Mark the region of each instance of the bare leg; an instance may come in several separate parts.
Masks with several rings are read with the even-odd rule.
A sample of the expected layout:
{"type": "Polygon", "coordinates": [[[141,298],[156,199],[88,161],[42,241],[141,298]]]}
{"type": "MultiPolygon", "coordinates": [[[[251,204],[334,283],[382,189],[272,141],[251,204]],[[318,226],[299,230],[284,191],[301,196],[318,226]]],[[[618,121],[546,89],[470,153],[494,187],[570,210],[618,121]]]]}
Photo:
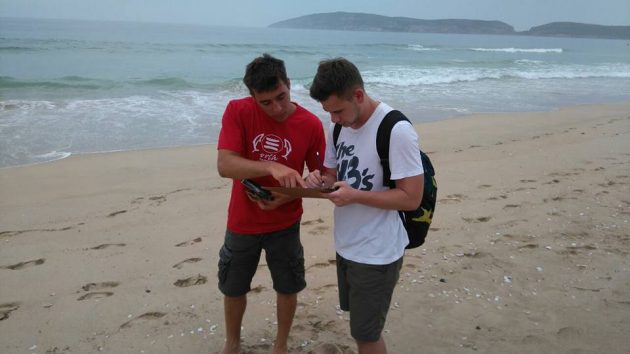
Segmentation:
{"type": "Polygon", "coordinates": [[[378,341],[374,342],[355,341],[357,342],[359,354],[386,354],[387,351],[384,340],[381,336],[378,341]]]}
{"type": "Polygon", "coordinates": [[[286,354],[288,351],[287,343],[289,334],[295,313],[297,304],[297,294],[285,294],[277,293],[277,314],[278,326],[276,339],[273,354],[286,354]]]}
{"type": "Polygon", "coordinates": [[[241,325],[247,304],[247,299],[246,294],[238,297],[232,297],[224,296],[224,310],[226,338],[225,344],[221,354],[238,354],[240,350],[241,325]]]}

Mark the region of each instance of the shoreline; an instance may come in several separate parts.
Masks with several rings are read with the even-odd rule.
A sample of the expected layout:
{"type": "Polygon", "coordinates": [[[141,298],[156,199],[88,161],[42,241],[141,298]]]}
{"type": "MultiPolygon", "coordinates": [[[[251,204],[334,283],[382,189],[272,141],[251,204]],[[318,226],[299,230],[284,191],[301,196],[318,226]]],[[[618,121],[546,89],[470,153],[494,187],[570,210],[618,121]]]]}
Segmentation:
{"type": "MultiPolygon", "coordinates": [[[[630,101],[613,101],[613,102],[586,104],[578,104],[574,105],[557,107],[549,110],[533,111],[523,111],[475,112],[452,115],[447,117],[423,122],[412,122],[414,126],[421,126],[427,124],[434,124],[438,122],[465,119],[472,117],[483,116],[491,116],[500,115],[505,116],[527,114],[535,114],[550,113],[581,107],[597,107],[604,108],[608,106],[613,106],[624,105],[630,102],[630,101]]],[[[69,155],[52,160],[35,162],[20,165],[4,166],[0,167],[0,171],[7,169],[20,168],[52,163],[64,160],[70,158],[94,155],[116,153],[127,153],[140,152],[150,150],[160,150],[186,148],[202,146],[216,146],[216,142],[181,145],[175,145],[143,148],[124,150],[126,149],[77,153],[65,152],[69,155]]],[[[403,112],[409,117],[413,117],[413,112],[408,113],[403,112]]],[[[323,121],[325,128],[328,121],[323,121]]]]}
{"type": "MultiPolygon", "coordinates": [[[[630,327],[630,172],[630,102],[611,105],[574,106],[541,113],[495,113],[417,124],[421,147],[432,157],[438,185],[438,206],[426,243],[417,249],[407,251],[383,334],[390,353],[415,354],[421,342],[425,353],[549,353],[623,353],[630,344],[627,334],[630,327]]],[[[197,146],[75,156],[49,163],[0,170],[0,352],[15,353],[50,352],[157,353],[217,353],[224,342],[223,298],[216,286],[218,251],[223,239],[231,182],[216,173],[216,144],[197,146]]],[[[354,353],[355,344],[349,334],[348,314],[338,310],[333,238],[333,206],[325,199],[306,199],[300,237],[304,246],[307,287],[298,297],[298,307],[289,342],[291,353],[354,353]]],[[[268,353],[275,334],[275,293],[263,258],[252,284],[243,325],[242,349],[248,353],[268,353]]]]}

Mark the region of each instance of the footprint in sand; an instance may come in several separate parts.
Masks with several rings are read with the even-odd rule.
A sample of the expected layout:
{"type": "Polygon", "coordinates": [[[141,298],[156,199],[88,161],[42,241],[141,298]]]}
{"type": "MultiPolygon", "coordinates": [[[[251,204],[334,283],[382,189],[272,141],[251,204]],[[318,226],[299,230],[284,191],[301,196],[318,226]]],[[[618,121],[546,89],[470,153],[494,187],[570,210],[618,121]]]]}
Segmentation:
{"type": "Polygon", "coordinates": [[[102,291],[104,292],[94,292],[85,294],[76,299],[78,300],[76,301],[81,301],[91,299],[100,299],[112,296],[115,294],[112,292],[102,291]]]}
{"type": "Polygon", "coordinates": [[[120,327],[121,328],[128,328],[132,326],[134,322],[160,319],[166,315],[166,313],[158,312],[147,312],[127,322],[123,323],[120,327]]]}
{"type": "Polygon", "coordinates": [[[572,341],[576,340],[582,337],[584,333],[582,329],[577,328],[573,327],[564,327],[557,331],[557,336],[562,339],[572,341]]]}
{"type": "Polygon", "coordinates": [[[505,209],[518,208],[522,205],[518,204],[508,204],[503,207],[505,209]]]}
{"type": "Polygon", "coordinates": [[[0,321],[2,321],[8,319],[10,315],[10,313],[18,309],[19,307],[19,303],[17,302],[14,302],[10,303],[6,303],[0,304],[0,321]]]}
{"type": "Polygon", "coordinates": [[[545,203],[549,203],[547,202],[553,201],[558,202],[563,201],[567,199],[571,199],[573,200],[578,199],[574,197],[556,196],[554,197],[550,198],[552,199],[544,198],[543,201],[545,203]]]}
{"type": "Polygon", "coordinates": [[[463,253],[463,257],[478,259],[487,257],[489,254],[485,252],[479,251],[472,251],[463,253]]]}
{"type": "MultiPolygon", "coordinates": [[[[67,226],[62,228],[54,229],[29,229],[25,230],[5,231],[1,231],[0,233],[0,237],[11,237],[19,235],[24,233],[35,232],[50,232],[67,231],[75,228],[75,226],[67,226]]],[[[86,224],[84,223],[78,223],[77,226],[80,226],[86,224]]]]}
{"type": "Polygon", "coordinates": [[[138,197],[134,199],[131,202],[132,205],[141,203],[144,199],[144,197],[138,197]]]}
{"type": "Polygon", "coordinates": [[[17,231],[1,231],[0,233],[0,237],[11,237],[19,235],[23,233],[31,231],[32,230],[19,230],[17,231]]]}
{"type": "Polygon", "coordinates": [[[308,231],[309,234],[316,235],[320,235],[325,233],[329,228],[328,226],[317,226],[312,230],[308,231]]]}
{"type": "Polygon", "coordinates": [[[200,275],[196,275],[198,276],[193,276],[188,278],[182,279],[177,280],[174,284],[175,286],[180,287],[188,287],[196,285],[201,285],[207,283],[207,277],[200,275]]]}
{"type": "Polygon", "coordinates": [[[539,245],[537,244],[527,244],[518,247],[519,251],[521,249],[535,249],[539,248],[539,245]]]}
{"type": "Polygon", "coordinates": [[[478,217],[476,218],[461,218],[465,221],[469,223],[478,223],[487,222],[492,219],[490,218],[492,217],[478,217]]]}
{"type": "Polygon", "coordinates": [[[448,195],[444,198],[438,200],[439,203],[449,204],[450,203],[458,203],[462,202],[462,200],[466,198],[464,195],[460,194],[451,194],[449,195],[448,195]]]}
{"type": "Polygon", "coordinates": [[[120,211],[116,211],[111,213],[106,216],[108,217],[113,217],[117,215],[122,214],[127,212],[127,210],[118,210],[120,211]]]}
{"type": "Polygon", "coordinates": [[[517,245],[517,249],[521,250],[526,249],[535,249],[539,247],[538,243],[533,242],[532,237],[523,235],[516,235],[507,233],[503,235],[499,239],[495,239],[494,242],[500,242],[508,240],[513,244],[517,245]],[[522,245],[518,245],[517,243],[522,243],[522,245]]]}
{"type": "Polygon", "coordinates": [[[597,249],[597,247],[592,245],[584,245],[582,246],[571,246],[567,247],[563,250],[556,251],[556,253],[560,254],[561,255],[576,255],[580,253],[580,251],[592,251],[597,249]]]}
{"type": "Polygon", "coordinates": [[[173,268],[179,269],[183,268],[184,265],[190,263],[194,263],[198,262],[202,260],[202,258],[190,258],[185,260],[184,260],[174,265],[173,264],[173,268]]]}
{"type": "Polygon", "coordinates": [[[555,177],[562,177],[577,176],[581,174],[578,172],[569,172],[563,171],[561,172],[555,172],[548,174],[548,176],[555,177]]]}
{"type": "Polygon", "coordinates": [[[536,190],[536,188],[534,187],[521,187],[514,190],[514,191],[518,192],[523,191],[532,190],[536,190]]]}
{"type": "Polygon", "coordinates": [[[79,297],[76,301],[81,301],[91,299],[100,299],[112,296],[114,293],[110,291],[93,291],[96,290],[100,290],[112,288],[116,287],[120,284],[117,282],[106,281],[108,282],[90,283],[86,284],[81,287],[82,291],[87,291],[89,292],[79,297]]]}
{"type": "Polygon", "coordinates": [[[316,288],[313,288],[313,291],[318,294],[325,293],[327,289],[335,288],[339,285],[335,284],[326,284],[316,288]]]}
{"type": "MultiPolygon", "coordinates": [[[[169,192],[164,195],[153,196],[151,197],[146,198],[146,201],[147,200],[158,206],[167,201],[167,197],[168,195],[190,190],[190,188],[183,188],[185,189],[180,189],[169,192]]],[[[138,204],[144,201],[146,197],[137,197],[131,201],[131,204],[138,204]]]]}
{"type": "Polygon", "coordinates": [[[113,282],[109,281],[107,282],[93,283],[89,283],[82,286],[82,290],[87,291],[98,290],[117,287],[120,284],[117,282],[113,282]]]}
{"type": "Polygon", "coordinates": [[[197,238],[187,241],[182,242],[175,245],[175,247],[180,247],[193,245],[202,241],[202,237],[197,237],[197,238]]]}
{"type": "Polygon", "coordinates": [[[150,201],[155,202],[157,206],[161,205],[162,203],[166,202],[167,199],[166,196],[156,196],[148,198],[150,201]]]}
{"type": "Polygon", "coordinates": [[[320,218],[314,220],[310,220],[302,222],[302,225],[305,226],[315,224],[319,224],[324,222],[324,220],[320,218]]]}
{"type": "Polygon", "coordinates": [[[598,186],[604,187],[606,187],[604,188],[613,186],[617,184],[615,181],[608,181],[605,183],[598,184],[598,186]]]}
{"type": "Polygon", "coordinates": [[[336,326],[336,321],[334,320],[322,321],[324,320],[319,320],[315,321],[309,321],[309,326],[310,324],[311,328],[315,330],[314,332],[324,332],[329,331],[329,332],[334,330],[336,326]]]}
{"type": "Polygon", "coordinates": [[[254,294],[257,294],[267,289],[264,286],[260,285],[257,286],[251,289],[250,292],[254,294]]]}
{"type": "Polygon", "coordinates": [[[506,199],[509,197],[506,195],[500,195],[497,197],[491,197],[487,199],[490,200],[494,200],[492,201],[497,200],[506,199]]]}
{"type": "MultiPolygon", "coordinates": [[[[329,228],[328,226],[320,225],[311,230],[308,231],[309,234],[314,235],[322,234],[326,232],[329,228]]],[[[324,223],[324,219],[319,218],[318,219],[310,220],[302,222],[301,225],[306,226],[307,226],[324,223]]]]}
{"type": "Polygon", "coordinates": [[[306,268],[306,270],[308,270],[312,268],[321,268],[330,266],[336,264],[336,260],[329,260],[326,263],[322,262],[313,264],[306,268]]]}
{"type": "Polygon", "coordinates": [[[42,258],[39,259],[22,262],[20,262],[16,264],[5,266],[0,267],[0,269],[3,269],[18,270],[26,268],[43,264],[46,260],[42,258]]]}
{"type": "Polygon", "coordinates": [[[116,243],[114,244],[103,244],[90,248],[91,249],[96,250],[100,250],[105,249],[111,247],[124,247],[127,245],[124,243],[116,243]]]}
{"type": "MultiPolygon", "coordinates": [[[[150,202],[154,202],[151,204],[154,205],[158,206],[163,203],[167,201],[166,195],[173,193],[176,193],[183,190],[178,190],[172,192],[165,195],[149,197],[145,198],[146,197],[138,197],[134,198],[131,202],[131,205],[135,205],[143,203],[147,200],[150,202]]],[[[125,211],[122,212],[126,212],[126,209],[125,211]]]]}

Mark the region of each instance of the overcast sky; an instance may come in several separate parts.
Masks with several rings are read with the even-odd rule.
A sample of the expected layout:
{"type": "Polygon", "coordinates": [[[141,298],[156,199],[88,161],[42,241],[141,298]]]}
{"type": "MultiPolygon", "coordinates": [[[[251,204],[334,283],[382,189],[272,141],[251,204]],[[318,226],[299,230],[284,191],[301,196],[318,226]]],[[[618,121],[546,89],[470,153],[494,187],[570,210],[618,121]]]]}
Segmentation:
{"type": "Polygon", "coordinates": [[[371,13],[389,16],[401,16],[424,19],[459,18],[490,20],[499,20],[514,26],[516,30],[525,30],[531,27],[554,21],[567,21],[611,25],[630,25],[630,0],[424,0],[231,0],[215,1],[211,0],[0,0],[0,17],[25,17],[154,22],[187,23],[263,27],[275,22],[308,14],[339,11],[371,13]]]}

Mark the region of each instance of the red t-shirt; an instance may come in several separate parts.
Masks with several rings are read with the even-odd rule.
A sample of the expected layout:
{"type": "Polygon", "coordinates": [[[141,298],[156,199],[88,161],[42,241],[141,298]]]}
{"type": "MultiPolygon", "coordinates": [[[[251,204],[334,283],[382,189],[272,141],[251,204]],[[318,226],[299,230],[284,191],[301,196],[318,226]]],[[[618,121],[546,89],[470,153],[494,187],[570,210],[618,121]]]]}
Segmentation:
{"type": "MultiPolygon", "coordinates": [[[[319,169],[317,151],[322,161],[325,149],[325,140],[322,122],[316,116],[297,104],[295,112],[283,122],[279,123],[265,114],[252,97],[229,101],[223,115],[217,148],[231,150],[250,160],[261,161],[274,161],[292,168],[302,174],[306,163],[310,170],[319,169]]],[[[300,220],[302,213],[302,199],[296,199],[273,210],[263,210],[247,198],[244,187],[239,180],[233,180],[231,196],[228,211],[227,229],[233,232],[244,234],[266,233],[285,229],[300,220]]],[[[262,186],[280,186],[277,181],[271,175],[252,179],[262,186]]]]}

